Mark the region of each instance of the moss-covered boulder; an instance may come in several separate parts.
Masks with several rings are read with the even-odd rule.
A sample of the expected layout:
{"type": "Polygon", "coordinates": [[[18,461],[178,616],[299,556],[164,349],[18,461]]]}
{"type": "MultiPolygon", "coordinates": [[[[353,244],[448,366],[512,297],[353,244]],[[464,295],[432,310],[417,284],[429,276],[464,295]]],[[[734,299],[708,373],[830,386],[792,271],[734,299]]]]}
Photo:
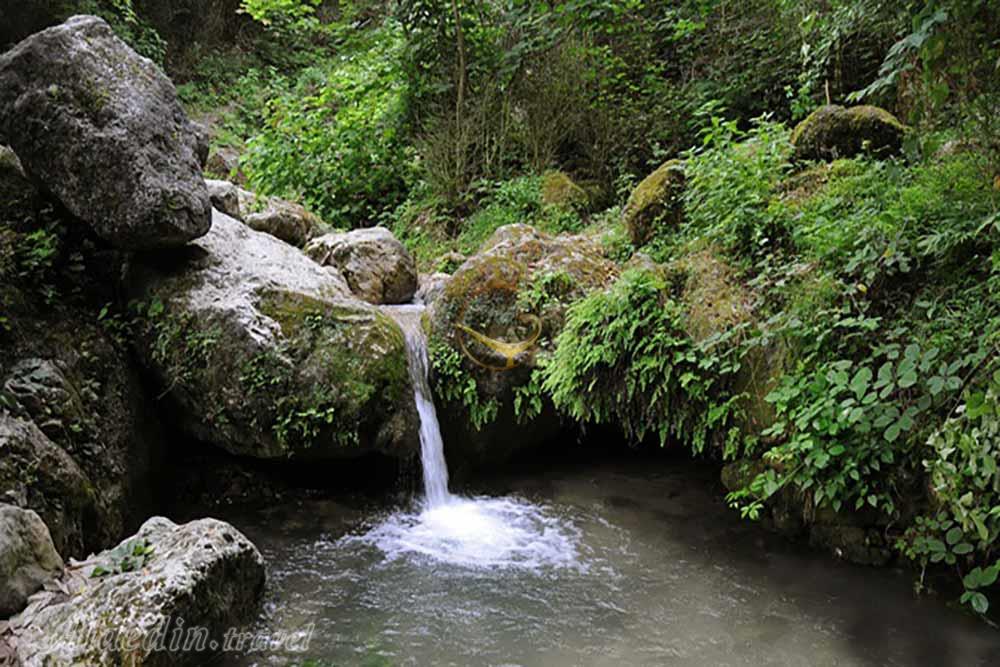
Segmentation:
{"type": "Polygon", "coordinates": [[[623,212],[623,220],[633,245],[639,247],[646,244],[658,233],[675,229],[683,222],[683,195],[685,187],[684,164],[678,160],[672,160],[667,162],[643,180],[632,192],[623,212]]]}
{"type": "MultiPolygon", "coordinates": [[[[756,328],[762,326],[755,314],[755,295],[717,248],[706,247],[694,251],[672,262],[665,270],[678,277],[681,300],[685,308],[685,330],[692,340],[701,343],[714,336],[731,335],[725,345],[735,345],[753,334],[756,328]]],[[[750,347],[740,359],[740,368],[733,379],[732,393],[740,397],[736,423],[745,436],[757,436],[775,422],[774,406],[765,399],[779,384],[788,355],[782,340],[765,337],[766,342],[750,347]]]]}
{"type": "Polygon", "coordinates": [[[872,106],[859,106],[847,108],[836,105],[827,105],[816,110],[796,127],[791,136],[795,158],[801,160],[830,160],[853,157],[863,152],[883,158],[900,153],[907,128],[895,116],[881,108],[872,106]]]}
{"type": "Polygon", "coordinates": [[[487,242],[455,272],[431,307],[430,321],[433,380],[442,414],[441,421],[450,463],[475,465],[503,459],[518,450],[537,446],[559,434],[565,428],[532,379],[539,353],[551,348],[555,336],[562,330],[567,305],[610,283],[618,271],[614,263],[605,258],[599,245],[584,236],[548,235],[522,223],[499,228],[487,242]]]}
{"type": "Polygon", "coordinates": [[[216,212],[211,233],[186,248],[135,259],[125,283],[144,308],[135,343],[140,357],[157,381],[167,410],[185,434],[236,454],[259,458],[349,458],[376,451],[407,456],[417,450],[417,425],[402,331],[388,316],[354,297],[340,275],[311,261],[305,254],[269,235],[256,232],[230,217],[216,212]]]}
{"type": "Polygon", "coordinates": [[[570,176],[561,171],[549,171],[542,177],[541,192],[542,204],[583,212],[589,207],[590,198],[586,190],[575,182],[570,176]]]}

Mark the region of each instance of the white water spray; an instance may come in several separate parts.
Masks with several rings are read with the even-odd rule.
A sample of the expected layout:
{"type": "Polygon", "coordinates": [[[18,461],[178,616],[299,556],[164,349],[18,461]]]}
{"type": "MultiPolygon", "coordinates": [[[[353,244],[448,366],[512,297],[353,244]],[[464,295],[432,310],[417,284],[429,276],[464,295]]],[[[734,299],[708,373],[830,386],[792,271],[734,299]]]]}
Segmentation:
{"type": "Polygon", "coordinates": [[[428,379],[429,367],[427,344],[422,323],[424,307],[420,305],[390,306],[383,309],[402,327],[406,341],[408,361],[420,423],[420,438],[425,496],[419,512],[397,512],[360,538],[347,538],[375,545],[391,560],[407,556],[417,556],[458,566],[480,568],[499,568],[579,567],[576,545],[580,534],[575,527],[546,512],[545,508],[519,498],[467,498],[451,494],[448,489],[448,473],[442,438],[428,379]]]}

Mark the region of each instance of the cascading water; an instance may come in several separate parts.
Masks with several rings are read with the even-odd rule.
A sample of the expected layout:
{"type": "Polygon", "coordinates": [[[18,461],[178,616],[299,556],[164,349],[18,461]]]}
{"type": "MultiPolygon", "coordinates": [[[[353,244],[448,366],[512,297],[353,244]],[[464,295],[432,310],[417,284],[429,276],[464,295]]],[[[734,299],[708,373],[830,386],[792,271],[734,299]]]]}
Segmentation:
{"type": "Polygon", "coordinates": [[[425,495],[425,502],[428,508],[446,505],[453,498],[448,490],[448,471],[443,449],[443,443],[432,395],[429,386],[429,364],[427,346],[422,324],[422,316],[425,308],[420,305],[386,307],[403,330],[406,344],[409,370],[420,423],[419,437],[420,441],[425,495]]]}
{"type": "Polygon", "coordinates": [[[483,497],[469,498],[451,494],[448,489],[448,473],[442,438],[428,379],[429,366],[427,344],[422,324],[423,305],[385,306],[385,311],[399,324],[404,333],[415,401],[420,419],[420,440],[425,495],[416,512],[400,512],[393,514],[366,534],[356,539],[376,546],[390,559],[415,556],[466,567],[487,568],[503,567],[536,568],[545,566],[580,567],[576,545],[580,533],[576,528],[546,512],[546,508],[516,497],[490,498],[483,497]]]}

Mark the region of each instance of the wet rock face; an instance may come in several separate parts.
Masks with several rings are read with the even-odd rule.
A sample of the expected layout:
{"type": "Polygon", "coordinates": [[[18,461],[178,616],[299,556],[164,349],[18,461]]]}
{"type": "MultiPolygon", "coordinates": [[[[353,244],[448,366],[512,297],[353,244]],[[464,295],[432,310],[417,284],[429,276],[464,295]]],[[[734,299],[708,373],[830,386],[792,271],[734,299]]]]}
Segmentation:
{"type": "Polygon", "coordinates": [[[796,127],[791,137],[796,159],[805,160],[829,160],[852,157],[862,153],[883,157],[895,155],[901,151],[907,128],[895,116],[881,108],[870,106],[859,106],[847,108],[836,105],[827,105],[816,110],[796,127]]]}
{"type": "Polygon", "coordinates": [[[145,249],[180,245],[206,234],[211,223],[209,195],[201,175],[200,162],[205,146],[199,132],[185,115],[170,81],[154,63],[140,56],[117,37],[103,20],[90,16],[79,16],[29,37],[0,58],[0,137],[10,144],[30,177],[55,197],[75,216],[90,225],[99,237],[122,249],[145,249]]]}
{"type": "Polygon", "coordinates": [[[372,304],[395,304],[408,303],[413,297],[419,284],[415,259],[389,230],[382,227],[374,228],[332,233],[315,239],[306,246],[306,253],[320,264],[338,269],[356,296],[372,304]]]}
{"type": "Polygon", "coordinates": [[[217,212],[211,233],[186,248],[136,258],[125,280],[133,298],[153,308],[141,324],[135,342],[140,358],[159,382],[164,403],[179,428],[192,438],[218,446],[234,454],[259,458],[347,458],[378,451],[406,457],[417,451],[417,424],[402,332],[389,317],[354,297],[340,274],[318,265],[297,249],[217,212]]]}
{"type": "Polygon", "coordinates": [[[228,628],[241,627],[253,619],[264,591],[265,567],[262,556],[249,540],[229,524],[209,518],[179,526],[158,516],[144,523],[138,534],[118,546],[72,567],[61,584],[65,592],[36,594],[22,614],[12,619],[9,643],[25,667],[40,665],[89,665],[96,667],[117,665],[156,666],[203,664],[211,661],[211,641],[221,642],[228,628]],[[91,576],[97,566],[113,572],[125,552],[138,543],[152,550],[143,566],[132,571],[95,578],[91,576]],[[171,647],[171,632],[176,629],[205,628],[205,651],[171,647]]]}
{"type": "Polygon", "coordinates": [[[0,618],[5,618],[21,611],[27,603],[28,597],[40,589],[46,581],[54,578],[61,572],[63,563],[55,548],[48,530],[41,518],[34,512],[6,504],[0,504],[0,618]]]}

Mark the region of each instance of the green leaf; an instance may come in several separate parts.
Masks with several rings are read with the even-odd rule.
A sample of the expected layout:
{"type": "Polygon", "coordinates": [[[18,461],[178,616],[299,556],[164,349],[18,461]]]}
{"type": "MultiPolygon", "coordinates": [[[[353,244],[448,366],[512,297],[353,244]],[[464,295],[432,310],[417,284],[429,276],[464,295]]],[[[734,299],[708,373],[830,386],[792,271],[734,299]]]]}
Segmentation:
{"type": "Polygon", "coordinates": [[[949,545],[954,545],[962,539],[963,535],[963,531],[959,527],[955,527],[947,532],[946,536],[946,540],[949,545]]]}

